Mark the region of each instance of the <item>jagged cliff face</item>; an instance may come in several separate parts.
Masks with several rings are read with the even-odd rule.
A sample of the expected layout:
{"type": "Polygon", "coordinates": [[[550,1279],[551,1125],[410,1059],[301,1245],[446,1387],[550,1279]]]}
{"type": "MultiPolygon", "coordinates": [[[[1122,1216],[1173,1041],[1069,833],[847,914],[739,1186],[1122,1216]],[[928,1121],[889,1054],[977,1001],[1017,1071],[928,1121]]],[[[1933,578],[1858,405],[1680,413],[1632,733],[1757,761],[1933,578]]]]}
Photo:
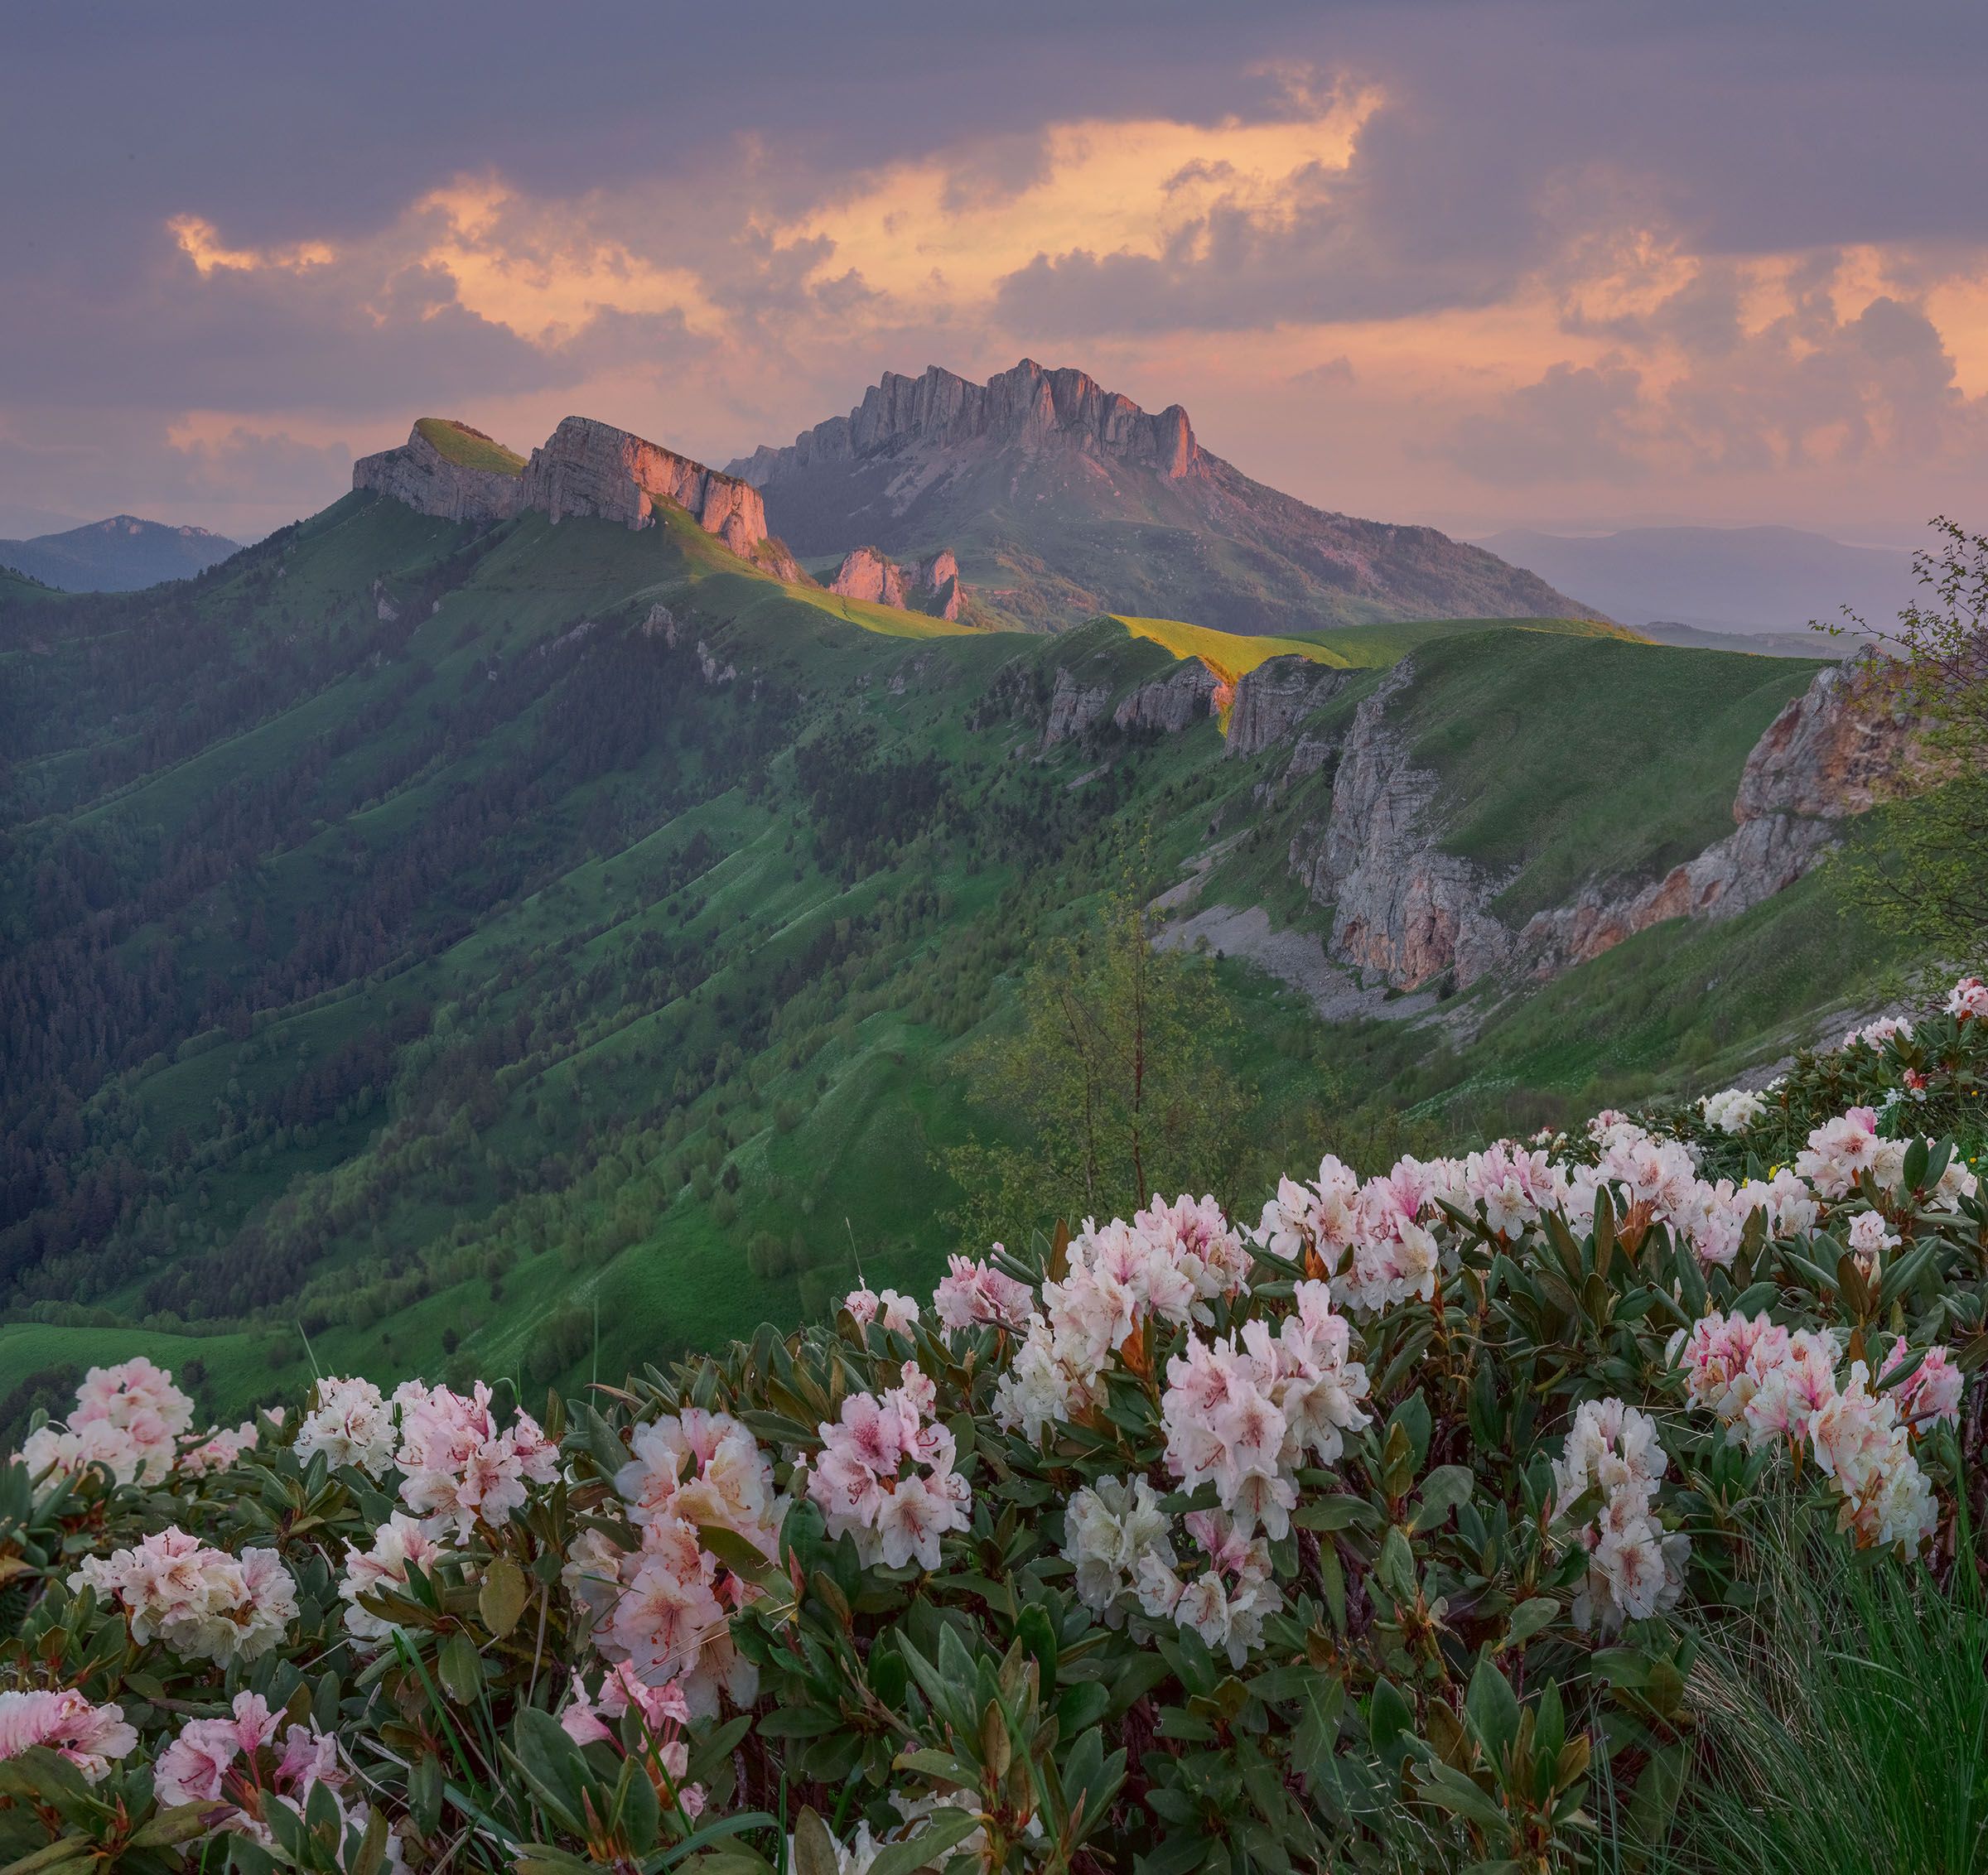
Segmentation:
{"type": "Polygon", "coordinates": [[[847,416],[833,417],[799,435],[789,450],[761,447],[730,468],[762,488],[798,469],[830,468],[889,455],[983,446],[1030,451],[1056,448],[1149,466],[1170,480],[1193,474],[1205,460],[1196,445],[1185,410],[1175,404],[1155,416],[1074,369],[1046,369],[1027,359],[981,385],[934,365],[916,378],[887,372],[847,416]]]}
{"type": "Polygon", "coordinates": [[[546,443],[533,451],[523,476],[525,505],[546,511],[556,523],[570,516],[596,516],[637,529],[650,523],[658,500],[671,501],[690,513],[703,528],[743,557],[769,537],[765,505],[758,491],[749,484],[611,426],[589,418],[564,418],[546,443]]]}
{"type": "Polygon", "coordinates": [[[1351,672],[1293,654],[1270,658],[1245,674],[1237,682],[1228,729],[1228,753],[1233,756],[1253,756],[1286,737],[1298,722],[1320,708],[1350,680],[1351,672]]]}
{"type": "Polygon", "coordinates": [[[421,512],[452,521],[487,524],[511,518],[526,506],[520,476],[466,466],[446,458],[426,436],[417,422],[405,446],[357,460],[353,469],[353,489],[377,492],[421,512]]]}
{"type": "Polygon", "coordinates": [[[577,515],[600,518],[635,529],[651,524],[659,500],[677,504],[730,548],[782,578],[799,579],[799,570],[784,548],[769,537],[764,501],[756,488],[614,427],[591,419],[568,416],[515,475],[451,461],[433,446],[417,423],[406,445],[356,461],[353,483],[443,518],[488,524],[530,509],[547,513],[555,523],[577,515]]]}
{"type": "MultiPolygon", "coordinates": [[[[1497,917],[1492,904],[1507,880],[1444,847],[1445,817],[1438,778],[1411,761],[1407,736],[1389,720],[1392,706],[1414,683],[1413,659],[1403,661],[1359,704],[1336,746],[1329,737],[1306,736],[1291,762],[1313,769],[1337,755],[1329,814],[1292,836],[1288,865],[1315,901],[1331,911],[1330,954],[1406,990],[1451,975],[1460,988],[1493,971],[1549,977],[1668,918],[1732,918],[1796,882],[1838,841],[1845,818],[1865,810],[1910,756],[1912,726],[1841,667],[1827,667],[1777,717],[1748,756],[1734,802],[1735,831],[1657,880],[1638,886],[1594,880],[1568,904],[1537,913],[1516,930],[1497,917]]],[[[1262,697],[1284,696],[1296,674],[1282,672],[1260,687],[1262,697]]],[[[1253,702],[1245,678],[1230,732],[1253,702]]],[[[1269,734],[1271,743],[1292,735],[1302,711],[1269,734]]]]}
{"type": "Polygon", "coordinates": [[[964,595],[955,557],[945,549],[926,560],[903,566],[874,547],[861,547],[848,552],[828,584],[828,590],[865,601],[957,621],[964,609],[964,595]]]}
{"type": "Polygon", "coordinates": [[[1102,611],[1180,617],[1223,629],[1256,633],[1416,617],[1595,616],[1531,574],[1430,529],[1369,522],[1319,510],[1257,483],[1201,446],[1178,404],[1153,414],[1076,369],[1049,370],[1028,359],[980,385],[934,366],[916,379],[889,374],[847,414],[814,426],[784,449],[763,446],[728,466],[765,493],[771,523],[803,553],[842,552],[854,540],[871,541],[885,555],[902,555],[937,538],[953,542],[981,603],[1022,624],[1054,629],[1102,611]]]}

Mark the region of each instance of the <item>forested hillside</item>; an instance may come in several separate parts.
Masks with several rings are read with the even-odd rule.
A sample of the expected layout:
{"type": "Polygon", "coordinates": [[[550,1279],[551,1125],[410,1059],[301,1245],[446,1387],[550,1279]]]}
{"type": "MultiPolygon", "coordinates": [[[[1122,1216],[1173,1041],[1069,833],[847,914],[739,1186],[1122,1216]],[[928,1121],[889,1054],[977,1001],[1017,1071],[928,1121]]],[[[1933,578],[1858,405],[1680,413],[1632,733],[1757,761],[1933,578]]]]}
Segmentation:
{"type": "MultiPolygon", "coordinates": [[[[478,530],[359,493],[194,580],[149,595],[60,595],[17,581],[0,585],[0,1419],[68,1367],[145,1346],[229,1403],[326,1370],[515,1371],[537,1383],[586,1378],[822,1305],[860,1270],[872,1284],[925,1280],[953,1246],[932,1223],[961,1204],[945,1154],[1010,1124],[976,1101],[970,1049],[1011,1029],[1031,963],[1112,894],[1138,904],[1177,888],[1317,947],[1334,915],[1305,884],[1302,829],[1329,806],[1337,754],[1294,774],[1294,752],[1368,706],[1472,809],[1444,836],[1461,864],[1504,869],[1526,910],[1580,885],[1592,834],[1610,881],[1653,879],[1726,826],[1746,750],[1807,680],[1804,668],[1643,645],[1548,621],[1411,624],[1262,642],[1225,636],[1217,665],[1191,626],[1103,619],[1054,639],[975,631],[767,577],[675,511],[644,532],[532,513],[478,530]],[[1248,753],[1223,734],[1240,677],[1271,656],[1331,680],[1305,720],[1248,753]]],[[[1771,1052],[1814,1007],[1857,992],[1879,950],[1803,884],[1733,921],[1661,923],[1549,983],[1449,976],[1404,996],[1382,973],[1346,974],[1339,1008],[1217,939],[1198,968],[1233,1020],[1218,1048],[1252,1116],[1226,1166],[1238,1190],[1323,1137],[1445,1122],[1480,1130],[1771,1052]],[[1788,962],[1770,985],[1725,971],[1720,960],[1750,944],[1788,962]]]]}

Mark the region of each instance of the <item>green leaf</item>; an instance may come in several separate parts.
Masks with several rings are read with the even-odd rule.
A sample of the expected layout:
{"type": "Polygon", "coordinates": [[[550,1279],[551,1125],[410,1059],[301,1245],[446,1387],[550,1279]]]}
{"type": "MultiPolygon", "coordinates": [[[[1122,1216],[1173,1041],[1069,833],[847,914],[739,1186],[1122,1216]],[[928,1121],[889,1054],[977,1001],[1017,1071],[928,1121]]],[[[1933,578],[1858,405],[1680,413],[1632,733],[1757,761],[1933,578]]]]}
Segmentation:
{"type": "Polygon", "coordinates": [[[452,1700],[461,1704],[475,1704],[481,1694],[483,1682],[481,1660],[476,1646],[467,1634],[458,1630],[444,1643],[437,1657],[437,1670],[440,1682],[452,1700]]]}
{"type": "Polygon", "coordinates": [[[1530,1598],[1512,1611],[1503,1645],[1507,1648],[1518,1646],[1550,1625],[1559,1613],[1559,1604],[1554,1598],[1543,1596],[1530,1598]]]}
{"type": "Polygon", "coordinates": [[[0,1875],[49,1875],[49,1872],[80,1864],[94,1858],[97,1852],[96,1844],[86,1837],[65,1835],[41,1848],[6,1866],[0,1875]]]}
{"type": "Polygon", "coordinates": [[[824,1821],[811,1806],[803,1806],[794,1829],[794,1875],[839,1875],[840,1862],[836,1844],[824,1821]]]}
{"type": "Polygon", "coordinates": [[[910,1875],[957,1845],[981,1826],[982,1818],[975,1810],[942,1808],[934,1815],[923,1829],[905,1840],[885,1846],[871,1863],[867,1875],[910,1875]]]}
{"type": "Polygon", "coordinates": [[[1411,1522],[1411,1529],[1417,1535],[1437,1526],[1454,1509],[1469,1501],[1474,1491],[1475,1479],[1469,1468],[1460,1465],[1447,1465],[1437,1468],[1423,1480],[1419,1494],[1419,1506],[1411,1522]]]}
{"type": "Polygon", "coordinates": [[[1479,1659],[1465,1698],[1465,1711],[1479,1738],[1494,1762],[1501,1762],[1508,1753],[1518,1730],[1520,1708],[1516,1694],[1503,1674],[1487,1656],[1479,1659]]]}
{"type": "Polygon", "coordinates": [[[478,1596],[479,1611],[486,1629],[495,1638],[503,1638],[514,1632],[528,1601],[529,1586],[524,1572],[509,1554],[499,1554],[488,1565],[478,1596]]]}
{"type": "Polygon", "coordinates": [[[142,1848],[171,1847],[207,1834],[234,1814],[234,1806],[224,1803],[195,1801],[160,1810],[130,1838],[130,1847],[142,1848]]]}

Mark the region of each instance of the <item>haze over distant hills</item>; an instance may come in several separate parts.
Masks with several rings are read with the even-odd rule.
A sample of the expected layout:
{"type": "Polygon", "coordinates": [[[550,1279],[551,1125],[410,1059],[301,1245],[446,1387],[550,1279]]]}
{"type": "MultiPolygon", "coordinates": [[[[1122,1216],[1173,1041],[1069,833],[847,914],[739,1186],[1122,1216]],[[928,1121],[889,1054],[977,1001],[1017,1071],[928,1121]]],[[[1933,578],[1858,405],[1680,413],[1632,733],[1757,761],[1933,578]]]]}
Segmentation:
{"type": "Polygon", "coordinates": [[[124,591],[190,576],[239,552],[239,543],[200,528],[171,526],[128,515],[121,515],[26,540],[0,540],[0,564],[64,591],[124,591]]]}
{"type": "Polygon", "coordinates": [[[1567,537],[1527,529],[1510,529],[1489,536],[1480,544],[1626,624],[1638,627],[1661,619],[1717,633],[1804,633],[1811,619],[1836,623],[1846,604],[1874,625],[1888,624],[1914,592],[1909,553],[1903,549],[1852,546],[1812,532],[1778,526],[1725,528],[1696,526],[1629,528],[1594,537],[1567,537]]]}
{"type": "Polygon", "coordinates": [[[764,493],[770,528],[804,557],[870,544],[899,559],[952,549],[967,587],[996,619],[1051,629],[1102,610],[1180,617],[1229,632],[1268,632],[1434,617],[1595,616],[1542,579],[1429,528],[1379,523],[1325,512],[1257,482],[1199,445],[1180,405],[1151,414],[1077,369],[1048,369],[1026,359],[981,385],[934,365],[916,378],[887,372],[848,414],[818,423],[784,448],[762,446],[727,467],[764,493]]]}

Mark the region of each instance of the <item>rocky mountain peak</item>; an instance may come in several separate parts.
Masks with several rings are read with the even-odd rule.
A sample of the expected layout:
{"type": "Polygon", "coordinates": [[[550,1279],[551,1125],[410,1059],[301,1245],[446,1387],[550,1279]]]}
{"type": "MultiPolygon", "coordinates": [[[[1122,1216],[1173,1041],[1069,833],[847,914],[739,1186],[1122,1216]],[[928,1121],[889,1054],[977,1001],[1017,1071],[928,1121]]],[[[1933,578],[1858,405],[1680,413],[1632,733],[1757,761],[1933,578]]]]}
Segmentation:
{"type": "Polygon", "coordinates": [[[799,435],[789,449],[761,447],[727,465],[729,471],[760,487],[791,470],[976,444],[1035,452],[1056,448],[1146,466],[1168,480],[1194,475],[1204,462],[1185,409],[1176,403],[1154,415],[1118,393],[1107,391],[1087,373],[1074,368],[1048,369],[1027,358],[980,384],[934,364],[916,378],[887,371],[847,416],[832,418],[799,435]]]}
{"type": "Polygon", "coordinates": [[[524,461],[468,426],[452,419],[419,419],[403,446],[360,459],[355,464],[353,483],[443,518],[488,524],[530,509],[547,513],[555,523],[572,516],[597,516],[637,530],[653,523],[658,502],[675,503],[735,552],[784,578],[799,578],[799,570],[784,548],[770,539],[763,499],[752,486],[610,424],[571,415],[524,461]]]}

